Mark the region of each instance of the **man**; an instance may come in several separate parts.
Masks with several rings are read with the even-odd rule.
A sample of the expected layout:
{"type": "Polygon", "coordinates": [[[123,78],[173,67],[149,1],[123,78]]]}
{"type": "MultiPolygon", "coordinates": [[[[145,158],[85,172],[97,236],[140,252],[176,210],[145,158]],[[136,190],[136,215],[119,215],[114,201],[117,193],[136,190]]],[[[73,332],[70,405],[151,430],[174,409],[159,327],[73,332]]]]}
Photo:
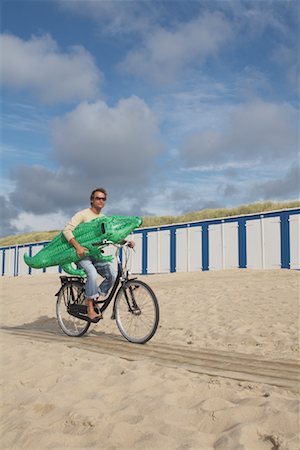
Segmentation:
{"type": "MultiPolygon", "coordinates": [[[[93,302],[100,296],[106,296],[108,292],[115,282],[117,274],[110,263],[105,262],[101,262],[91,256],[85,256],[88,249],[80,245],[75,238],[73,234],[74,229],[81,223],[90,221],[103,215],[101,212],[105,204],[107,197],[107,191],[103,188],[98,188],[93,190],[90,197],[90,208],[85,209],[76,213],[65,227],[63,231],[64,236],[75,249],[78,257],[83,258],[76,264],[86,272],[87,277],[85,285],[85,295],[87,302],[88,315],[92,322],[96,323],[102,318],[102,314],[96,314],[93,302]],[[97,280],[97,275],[99,274],[105,279],[98,287],[97,280]]],[[[132,249],[136,244],[132,241],[129,241],[128,244],[132,249]]]]}

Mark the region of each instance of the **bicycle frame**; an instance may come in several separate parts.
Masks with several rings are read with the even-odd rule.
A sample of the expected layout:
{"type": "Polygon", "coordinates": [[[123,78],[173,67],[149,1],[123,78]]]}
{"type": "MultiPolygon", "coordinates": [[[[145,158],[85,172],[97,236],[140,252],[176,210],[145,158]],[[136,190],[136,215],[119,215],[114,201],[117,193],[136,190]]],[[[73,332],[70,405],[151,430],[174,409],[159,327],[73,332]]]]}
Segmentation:
{"type": "MultiPolygon", "coordinates": [[[[123,268],[120,256],[120,250],[122,247],[121,245],[110,243],[112,242],[101,242],[101,247],[104,245],[113,245],[117,248],[115,256],[117,257],[118,271],[117,276],[114,284],[107,298],[100,300],[94,300],[94,307],[98,309],[95,311],[103,313],[108,307],[115,296],[118,287],[121,282],[119,289],[124,289],[124,292],[127,304],[129,309],[132,310],[127,294],[126,290],[124,286],[128,280],[128,270],[123,268]],[[101,308],[96,306],[102,304],[101,308]]],[[[69,314],[86,321],[91,323],[91,319],[86,315],[86,305],[79,305],[74,311],[69,311],[69,314]]],[[[63,287],[66,282],[72,282],[76,281],[84,285],[84,278],[82,278],[71,276],[61,276],[62,287],[61,288],[56,295],[58,295],[60,291],[63,287]]],[[[111,319],[115,319],[115,302],[114,304],[111,319]]],[[[73,290],[71,295],[74,296],[73,290]]],[[[131,279],[136,279],[136,277],[131,279]]]]}
{"type": "MultiPolygon", "coordinates": [[[[117,277],[108,297],[106,299],[94,301],[95,306],[99,304],[103,303],[102,307],[98,308],[99,312],[103,313],[107,308],[111,302],[114,297],[118,287],[121,282],[119,289],[124,289],[125,296],[128,306],[130,310],[132,309],[128,298],[126,290],[124,286],[128,280],[128,269],[124,270],[122,264],[120,256],[120,250],[123,246],[111,243],[107,243],[117,247],[116,253],[115,255],[117,259],[118,269],[117,277]]],[[[112,312],[111,319],[115,320],[115,301],[112,312]]],[[[130,279],[137,279],[135,277],[130,279]]],[[[115,299],[118,296],[116,295],[115,299]]]]}

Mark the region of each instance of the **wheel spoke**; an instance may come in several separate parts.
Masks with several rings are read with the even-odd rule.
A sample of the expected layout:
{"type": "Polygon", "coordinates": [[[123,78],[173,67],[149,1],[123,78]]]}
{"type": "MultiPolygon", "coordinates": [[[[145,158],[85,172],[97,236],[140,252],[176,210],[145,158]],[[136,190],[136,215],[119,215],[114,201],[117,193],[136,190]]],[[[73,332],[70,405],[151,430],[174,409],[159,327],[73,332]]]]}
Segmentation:
{"type": "Polygon", "coordinates": [[[157,299],[151,289],[144,283],[137,280],[135,281],[129,281],[126,286],[126,296],[123,288],[119,292],[116,301],[116,320],[120,331],[127,340],[138,343],[143,343],[149,340],[154,334],[158,326],[159,314],[157,299]]]}
{"type": "Polygon", "coordinates": [[[68,307],[74,303],[79,304],[85,304],[85,300],[82,293],[83,287],[81,283],[77,282],[67,283],[62,289],[59,294],[57,302],[57,316],[59,324],[64,333],[70,336],[80,336],[86,332],[89,327],[89,322],[82,320],[71,315],[68,311],[68,307]]]}

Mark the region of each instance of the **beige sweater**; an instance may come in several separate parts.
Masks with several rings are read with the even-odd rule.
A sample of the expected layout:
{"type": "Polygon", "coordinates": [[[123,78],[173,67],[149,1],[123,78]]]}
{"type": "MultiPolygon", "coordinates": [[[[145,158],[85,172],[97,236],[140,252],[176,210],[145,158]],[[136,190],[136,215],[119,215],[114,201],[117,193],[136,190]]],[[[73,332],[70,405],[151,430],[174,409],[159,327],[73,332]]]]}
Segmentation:
{"type": "Polygon", "coordinates": [[[81,223],[84,223],[89,222],[94,219],[103,216],[102,212],[101,214],[96,214],[89,208],[83,210],[76,213],[66,225],[63,231],[65,238],[69,241],[73,238],[74,238],[73,232],[76,227],[81,223]]]}

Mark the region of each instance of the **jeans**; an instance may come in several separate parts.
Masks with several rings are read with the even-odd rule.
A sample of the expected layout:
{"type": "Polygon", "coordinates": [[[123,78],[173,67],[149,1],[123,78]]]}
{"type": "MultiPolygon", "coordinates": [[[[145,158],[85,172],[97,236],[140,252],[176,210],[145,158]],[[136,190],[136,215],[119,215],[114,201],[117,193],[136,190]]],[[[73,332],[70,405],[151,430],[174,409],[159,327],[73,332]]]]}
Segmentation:
{"type": "Polygon", "coordinates": [[[85,298],[96,299],[100,295],[106,295],[115,282],[117,276],[116,272],[110,263],[101,262],[92,257],[86,257],[77,262],[78,267],[82,268],[86,273],[87,277],[85,285],[85,298]],[[97,280],[97,276],[99,274],[105,279],[98,287],[97,280]]]}

